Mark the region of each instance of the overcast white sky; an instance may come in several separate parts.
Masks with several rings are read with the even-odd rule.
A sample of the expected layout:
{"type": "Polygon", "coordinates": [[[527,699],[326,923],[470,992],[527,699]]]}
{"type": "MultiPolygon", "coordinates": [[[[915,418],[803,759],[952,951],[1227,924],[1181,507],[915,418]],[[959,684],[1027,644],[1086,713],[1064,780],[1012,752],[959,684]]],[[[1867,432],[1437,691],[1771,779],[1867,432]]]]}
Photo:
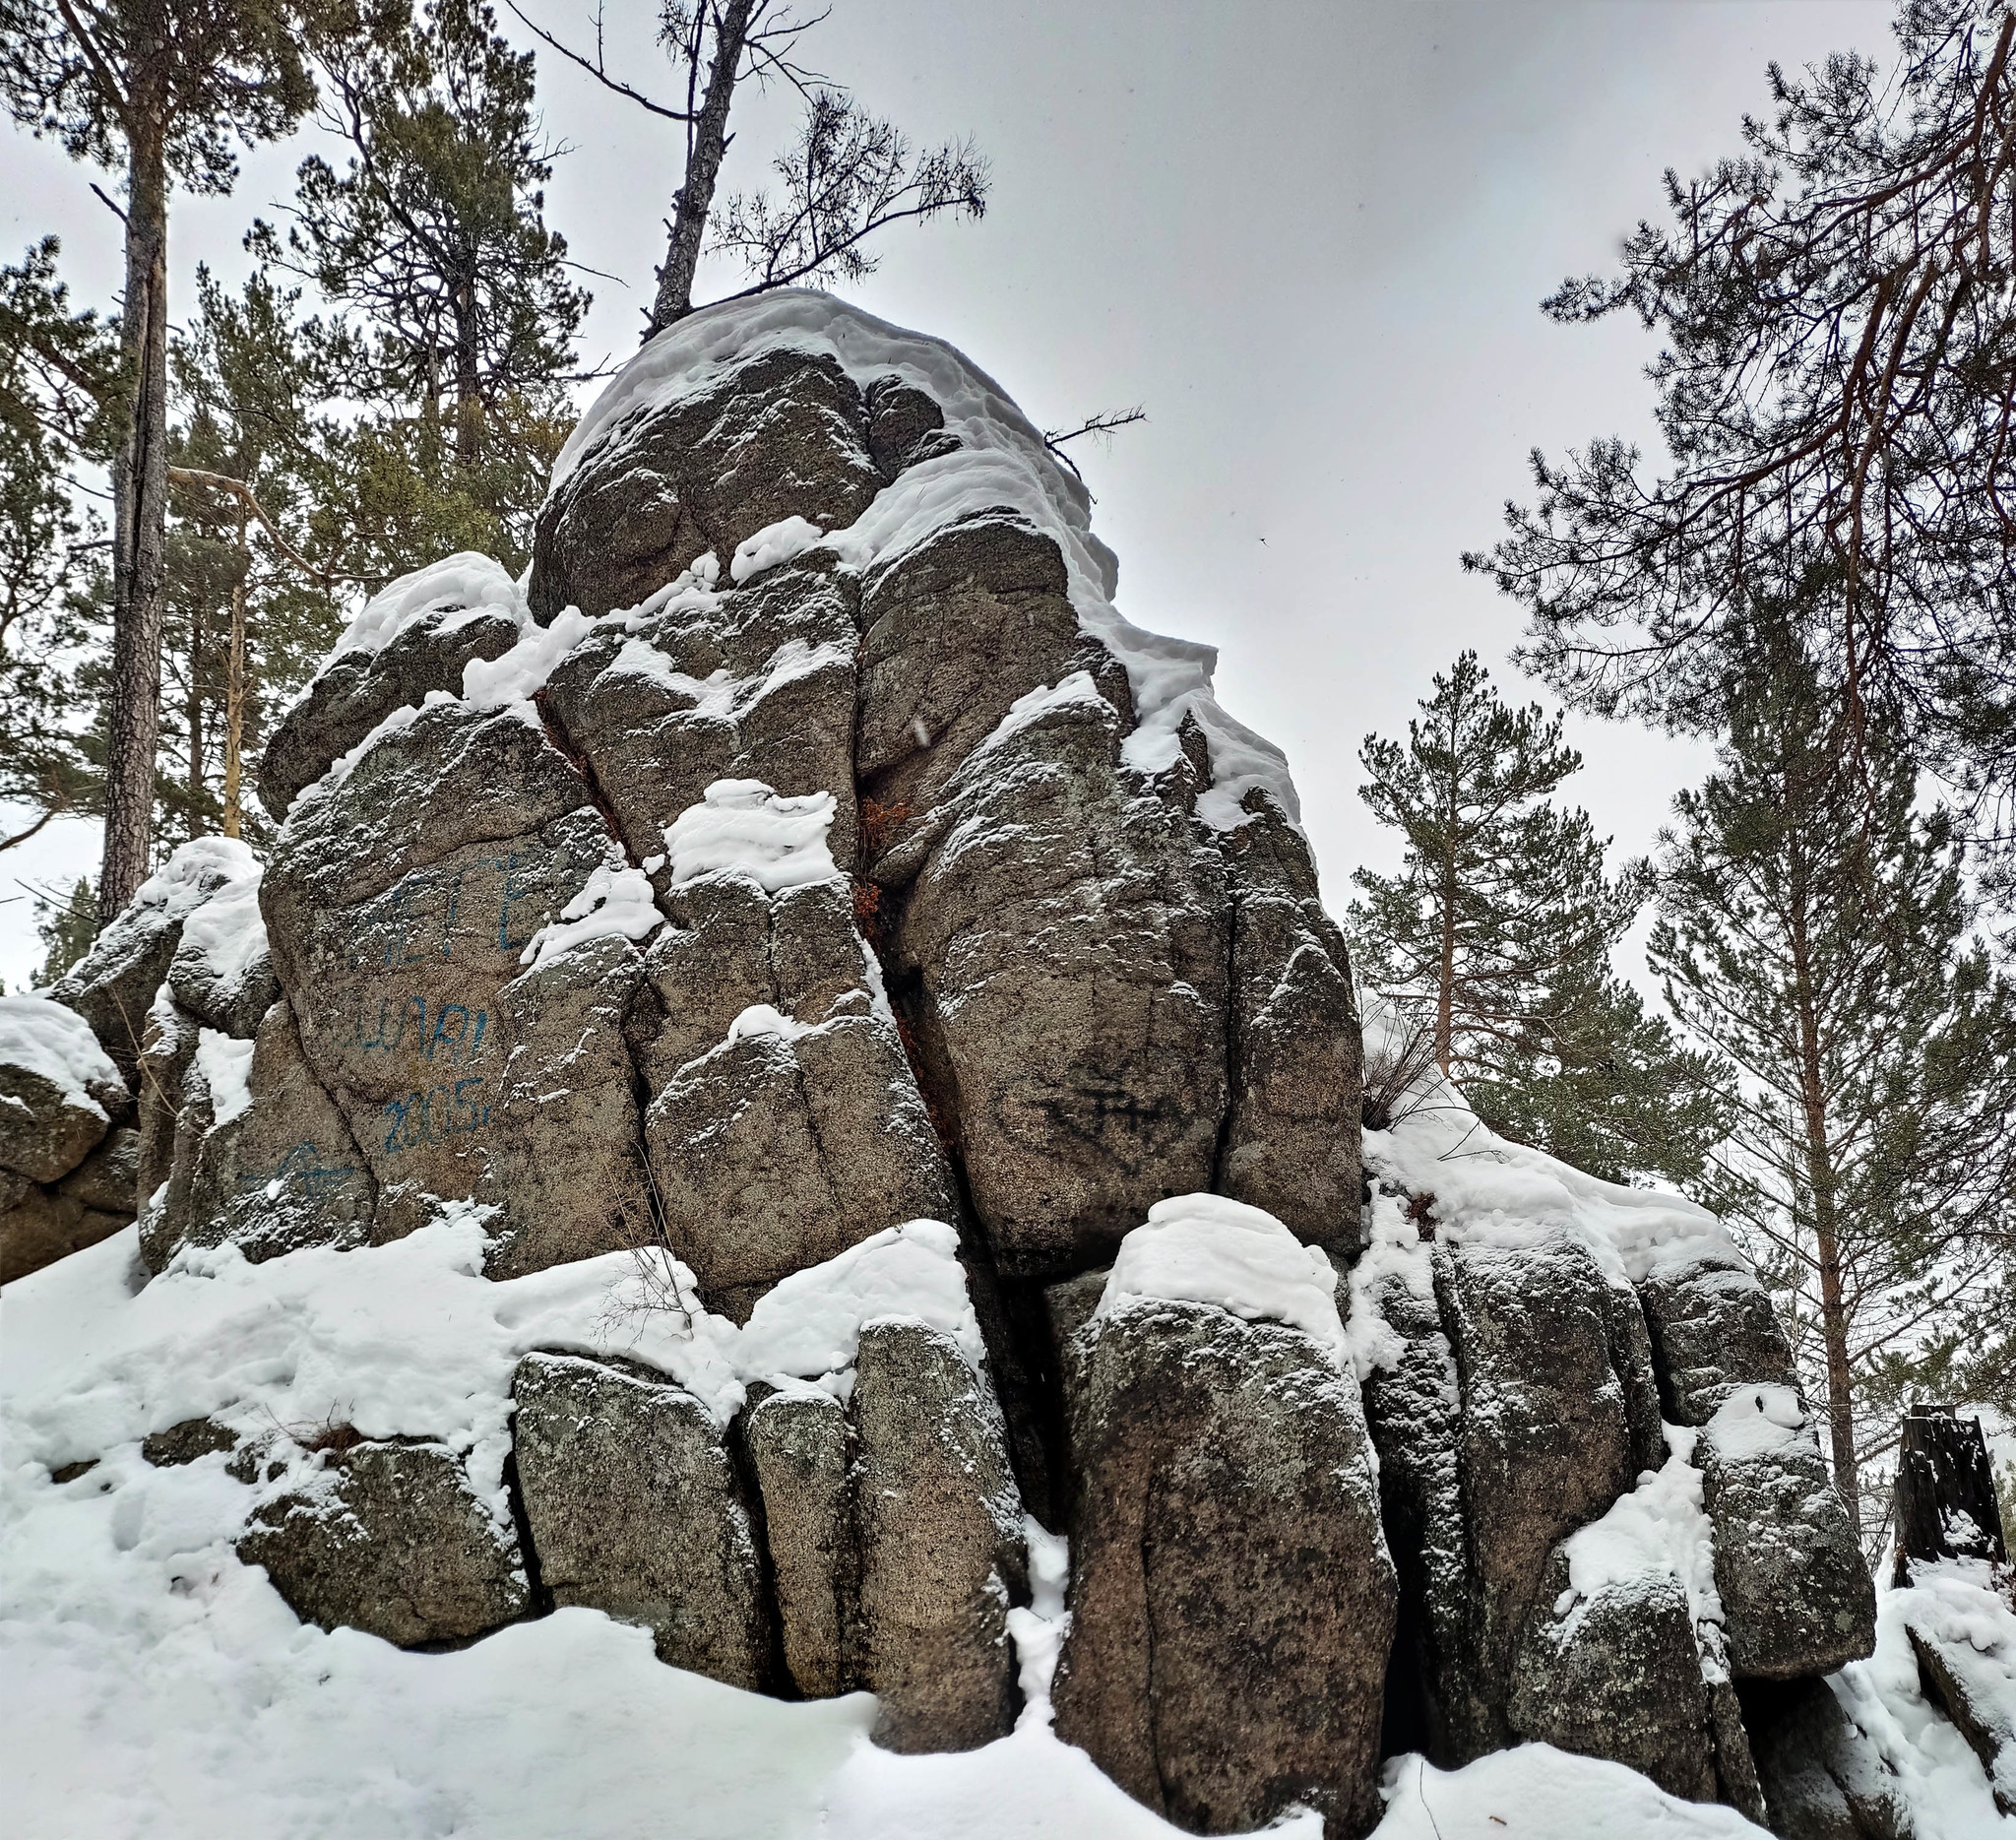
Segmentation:
{"type": "MultiPolygon", "coordinates": [[[[1631,324],[1563,330],[1544,322],[1536,304],[1565,274],[1609,268],[1620,236],[1660,206],[1660,174],[1734,151],[1740,115],[1764,106],[1766,63],[1803,64],[1845,47],[1887,55],[1890,7],[1858,0],[1494,0],[1488,4],[1231,4],[1229,0],[838,0],[803,54],[923,142],[971,132],[993,162],[993,200],[984,223],[898,228],[878,274],[850,293],[874,313],[948,338],[997,378],[1041,426],[1140,402],[1151,419],[1080,459],[1098,498],[1097,527],[1121,557],[1121,609],[1138,624],[1217,644],[1226,705],[1288,748],[1333,908],[1344,905],[1353,867],[1398,859],[1357,799],[1356,746],[1367,731],[1400,732],[1433,672],[1470,645],[1520,694],[1539,694],[1505,665],[1519,616],[1456,557],[1494,539],[1504,498],[1524,492],[1526,452],[1646,427],[1645,339],[1631,324]]],[[[629,285],[598,281],[585,349],[591,358],[633,349],[673,184],[671,130],[542,54],[541,87],[548,131],[572,147],[548,188],[548,216],[581,261],[629,285]]],[[[59,151],[0,127],[0,215],[13,249],[55,229],[80,297],[107,300],[118,269],[117,222],[59,151]]],[[[1636,729],[1575,723],[1589,768],[1570,789],[1624,853],[1647,849],[1675,791],[1701,771],[1700,751],[1636,729]]],[[[245,224],[285,198],[305,142],[252,156],[231,198],[176,201],[169,235],[175,299],[187,302],[196,261],[237,276],[245,224]]],[[[91,827],[73,823],[0,858],[1,891],[96,868],[91,827]]],[[[648,0],[608,0],[611,61],[642,86],[662,76],[648,0]]],[[[789,127],[782,100],[739,110],[724,185],[754,184],[789,127]]],[[[19,989],[36,959],[26,901],[0,907],[0,979],[19,989]]],[[[558,33],[586,34],[585,0],[536,0],[535,15],[558,33]]]]}

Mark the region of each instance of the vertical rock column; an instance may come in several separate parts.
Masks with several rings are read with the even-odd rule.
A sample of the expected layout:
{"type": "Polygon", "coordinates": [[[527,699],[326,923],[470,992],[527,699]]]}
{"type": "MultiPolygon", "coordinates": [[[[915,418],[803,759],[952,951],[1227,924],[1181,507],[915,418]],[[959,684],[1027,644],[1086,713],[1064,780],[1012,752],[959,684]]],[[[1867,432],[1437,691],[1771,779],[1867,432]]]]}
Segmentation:
{"type": "Polygon", "coordinates": [[[1296,1803],[1320,1808],[1330,1836],[1359,1836],[1375,1823],[1382,1690],[1398,1592],[1380,1526],[1374,1460],[1337,1319],[1327,1262],[1268,1216],[1213,1196],[1165,1203],[1125,1243],[1097,1313],[1072,1337],[1067,1357],[1076,1500],[1069,1628],[1054,1688],[1058,1736],[1082,1745],[1130,1794],[1194,1833],[1221,1833],[1262,1825],[1296,1803]],[[1214,1289],[1240,1311],[1178,1295],[1214,1289]],[[1296,1320],[1265,1320],[1271,1308],[1296,1320]]]}

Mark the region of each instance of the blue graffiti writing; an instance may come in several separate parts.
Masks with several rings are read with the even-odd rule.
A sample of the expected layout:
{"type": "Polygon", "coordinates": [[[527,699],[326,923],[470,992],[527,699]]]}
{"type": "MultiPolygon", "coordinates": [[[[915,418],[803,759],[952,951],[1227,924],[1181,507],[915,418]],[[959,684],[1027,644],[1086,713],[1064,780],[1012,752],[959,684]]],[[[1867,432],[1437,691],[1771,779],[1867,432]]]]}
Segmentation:
{"type": "Polygon", "coordinates": [[[479,1075],[410,1093],[382,1107],[382,1113],[392,1122],[384,1137],[384,1150],[390,1155],[447,1141],[456,1136],[471,1134],[489,1121],[490,1107],[478,1103],[474,1093],[485,1083],[479,1075]]]}
{"type": "Polygon", "coordinates": [[[496,861],[494,865],[504,871],[500,896],[497,943],[500,949],[507,952],[517,951],[528,943],[536,926],[528,930],[524,937],[514,938],[511,934],[513,904],[541,891],[539,884],[524,885],[515,882],[521,859],[515,851],[508,857],[496,861]]]}
{"type": "MultiPolygon", "coordinates": [[[[550,917],[556,898],[573,879],[574,861],[571,853],[537,846],[455,866],[429,865],[408,871],[386,892],[360,910],[347,953],[349,969],[396,969],[421,962],[431,952],[453,959],[467,877],[498,876],[496,920],[493,937],[498,950],[516,954],[550,917]]],[[[482,906],[471,889],[475,912],[469,917],[472,927],[481,928],[482,906]]]]}
{"type": "Polygon", "coordinates": [[[290,1186],[304,1199],[321,1200],[332,1197],[350,1185],[356,1174],[354,1166],[331,1166],[323,1163],[319,1147],[311,1140],[303,1140],[292,1147],[281,1161],[272,1176],[251,1175],[240,1178],[240,1189],[246,1193],[264,1190],[271,1196],[290,1186]]]}
{"type": "Polygon", "coordinates": [[[456,1003],[443,1003],[435,1014],[431,1032],[428,1025],[429,1005],[424,995],[412,995],[401,1000],[381,997],[374,1030],[367,1038],[365,1001],[360,996],[353,1022],[353,1046],[359,1052],[398,1052],[404,1046],[411,1055],[460,1063],[480,1053],[487,1025],[487,1012],[456,1003]]]}

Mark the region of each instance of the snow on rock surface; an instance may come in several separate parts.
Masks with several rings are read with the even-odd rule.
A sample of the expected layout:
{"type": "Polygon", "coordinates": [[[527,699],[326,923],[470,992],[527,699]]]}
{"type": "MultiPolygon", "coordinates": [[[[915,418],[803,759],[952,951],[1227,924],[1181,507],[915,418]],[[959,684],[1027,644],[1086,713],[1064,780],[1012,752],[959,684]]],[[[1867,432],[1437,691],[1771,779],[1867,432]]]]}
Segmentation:
{"type": "MultiPolygon", "coordinates": [[[[101,1015],[150,1018],[140,1136],[153,1207],[127,1232],[0,1298],[0,1574],[8,1654],[0,1742],[36,1832],[581,1834],[1158,1834],[1279,1818],[1274,1832],[1360,1834],[1376,1822],[1387,1689],[1418,1677],[1423,1745],[1454,1771],[1389,1770],[1385,1832],[1446,1795],[1442,1831],[1734,1833],[1735,1816],[1676,1803],[1598,1756],[1653,1765],[1604,1701],[1635,1604],[1660,1612],[1637,1694],[1692,1745],[1689,1782],[1741,1780],[1743,1722],[1728,1674],[1814,1675],[1809,1630],[1853,1596],[1832,1571],[1785,1618],[1830,1495],[1769,1300],[1715,1220],[1675,1198],[1606,1184],[1488,1135],[1446,1087],[1365,1141],[1371,1207],[1360,1212],[1360,1035],[1345,941],[1324,911],[1284,760],[1211,696],[1212,652],[1127,624],[1085,493],[992,382],[951,349],[816,295],[787,292],[702,311],[656,340],[610,384],[561,457],[523,584],[481,557],[454,556],[377,596],[269,741],[260,789],[282,826],[269,870],[221,846],[180,854],[74,984],[120,1072],[101,1015]],[[431,1584],[472,1525],[512,1588],[456,1621],[431,1584]],[[1508,1689],[1561,1652],[1581,1673],[1541,1722],[1507,1718],[1508,1689]],[[399,1654],[357,1630],[427,1643],[493,1630],[469,1654],[399,1654]],[[539,1565],[560,1612],[509,1627],[539,1565]],[[1739,1667],[1734,1632],[1770,1625],[1767,1666],[1739,1667]]],[[[1859,1675],[1915,1745],[1947,1729],[1884,1676],[1894,1641],[1859,1675]]]]}
{"type": "Polygon", "coordinates": [[[177,953],[177,971],[185,959],[193,972],[221,988],[235,984],[267,947],[265,926],[257,899],[264,866],[242,844],[243,859],[229,880],[186,918],[177,953]]]}
{"type": "MultiPolygon", "coordinates": [[[[947,1335],[977,1371],[982,1350],[950,1227],[930,1221],[898,1226],[774,1287],[743,1328],[704,1310],[684,1267],[647,1255],[605,1254],[500,1284],[480,1277],[487,1210],[455,1203],[433,1224],[387,1245],[343,1252],[320,1247],[253,1265],[232,1245],[187,1249],[136,1297],[124,1290],[135,1247],[130,1232],[62,1266],[60,1274],[3,1297],[8,1461],[56,1468],[192,1418],[211,1415],[250,1435],[280,1428],[347,1423],[368,1438],[434,1437],[472,1455],[472,1473],[486,1495],[501,1488],[512,1368],[520,1356],[539,1347],[639,1360],[677,1382],[725,1425],[753,1380],[813,1382],[844,1394],[860,1328],[874,1321],[911,1320],[947,1335]],[[86,1341],[66,1338],[64,1308],[92,1299],[86,1341]]],[[[206,1031],[212,1053],[229,1054],[230,1041],[206,1031]]]]}
{"type": "Polygon", "coordinates": [[[767,785],[753,780],[720,780],[707,787],[704,801],[681,812],[663,832],[671,881],[676,885],[719,870],[738,870],[750,874],[770,893],[834,876],[838,872],[826,841],[837,803],[830,792],[782,798],[767,785]]]}
{"type": "Polygon", "coordinates": [[[2005,1840],[2016,1831],[2016,1817],[2000,1812],[1982,1761],[1959,1730],[1926,1696],[1920,1662],[1910,1636],[1914,1624],[1939,1629],[1965,1645],[1994,1677],[2001,1713],[2006,1724],[2016,1725],[2016,1618],[1978,1560],[1917,1566],[1912,1586],[1879,1592],[1876,1650],[1867,1660],[1851,1662],[1825,1682],[1851,1721],[1865,1735],[1910,1811],[1917,1840],[2005,1840]]]}
{"type": "Polygon", "coordinates": [[[522,589],[498,561],[479,552],[466,551],[453,554],[396,580],[371,599],[339,638],[330,658],[350,652],[380,653],[407,628],[429,614],[442,612],[471,621],[485,613],[501,613],[523,626],[531,621],[522,589]]]}
{"type": "Polygon", "coordinates": [[[738,586],[760,572],[792,560],[819,543],[824,535],[820,528],[803,517],[794,515],[763,529],[737,545],[729,566],[730,580],[738,586]]]}
{"type": "Polygon", "coordinates": [[[1570,1535],[1564,1544],[1570,1589],[1554,1607],[1556,1616],[1572,1615],[1576,1600],[1592,1599],[1609,1587],[1627,1586],[1649,1574],[1671,1574],[1683,1587],[1696,1625],[1721,1623],[1724,1612],[1715,1585],[1712,1532],[1702,1505],[1702,1477],[1690,1461],[1694,1440],[1692,1431],[1668,1429],[1671,1455],[1659,1471],[1642,1474],[1636,1489],[1619,1498],[1603,1516],[1570,1535]]]}
{"type": "Polygon", "coordinates": [[[519,962],[536,969],[595,938],[620,936],[635,942],[643,940],[663,923],[663,917],[657,908],[649,877],[639,868],[615,868],[603,863],[592,870],[585,888],[562,908],[559,920],[540,928],[525,947],[519,962]]]}
{"type": "Polygon", "coordinates": [[[1257,787],[1271,793],[1292,821],[1300,809],[1285,756],[1277,746],[1226,713],[1212,690],[1216,648],[1144,631],[1116,612],[1117,563],[1091,530],[1089,492],[1045,449],[1040,434],[993,380],[945,342],[890,325],[821,292],[782,289],[701,310],[656,337],[606,387],[576,427],[555,463],[549,492],[556,493],[598,446],[621,443],[648,413],[705,393],[730,367],[767,351],[788,350],[830,356],[863,388],[891,376],[924,393],[942,409],[948,451],[907,467],[852,525],[820,533],[804,519],[784,520],[740,544],[730,574],[737,583],[818,542],[857,572],[888,564],[962,518],[1007,508],[1055,540],[1065,559],[1070,597],[1084,630],[1103,641],[1128,670],[1138,726],[1125,742],[1126,763],[1144,772],[1161,771],[1176,759],[1178,730],[1187,715],[1212,744],[1213,784],[1198,807],[1206,822],[1229,830],[1247,821],[1240,801],[1257,787]]]}
{"type": "MultiPolygon", "coordinates": [[[[901,1757],[868,1743],[876,1703],[864,1693],[798,1705],[740,1691],[655,1661],[650,1631],[581,1609],[506,1628],[456,1655],[407,1654],[370,1635],[303,1626],[230,1546],[233,1531],[272,1489],[234,1481],[220,1454],[158,1469],[139,1454],[145,1433],[207,1413],[260,1434],[346,1422],[374,1436],[430,1435],[463,1450],[500,1511],[505,1397],[516,1350],[540,1346],[630,1353],[724,1407],[748,1371],[839,1377],[866,1321],[928,1323],[977,1361],[979,1344],[947,1227],[916,1222],[774,1291],[744,1331],[697,1311],[690,1335],[669,1310],[633,1312],[628,1260],[588,1261],[500,1286],[478,1277],[482,1219],[464,1209],[396,1244],[347,1254],[313,1250],[251,1267],[227,1247],[186,1259],[135,1296],[130,1233],[10,1288],[0,1301],[5,1487],[1,1494],[0,1765],[9,1786],[9,1828],[24,1840],[142,1832],[165,1840],[400,1840],[457,1829],[494,1840],[626,1840],[668,1821],[685,1840],[873,1840],[959,1832],[989,1840],[1076,1831],[1145,1839],[1175,1834],[1051,1735],[1041,1714],[1042,1627],[1061,1616],[1061,1543],[1041,1549],[1037,1602],[1017,1624],[1032,1703],[1015,1735],[964,1755],[901,1757]],[[83,1478],[53,1485],[49,1469],[94,1458],[83,1478]]],[[[320,1460],[297,1451],[280,1488],[295,1486],[320,1460]]],[[[1317,1840],[1314,1817],[1269,1830],[1317,1840]]]]}
{"type": "Polygon", "coordinates": [[[61,1003],[39,994],[0,996],[0,1064],[40,1076],[72,1103],[106,1116],[101,1095],[124,1090],[120,1074],[82,1016],[61,1003]]]}
{"type": "MultiPolygon", "coordinates": [[[[1892,1616],[1900,1621],[1919,1663],[1921,1690],[1932,1696],[1976,1753],[1998,1810],[2016,1826],[2016,1608],[2010,1571],[1979,1558],[1912,1562],[1910,1585],[1891,1593],[1892,1616]]],[[[1866,1667],[1873,1672],[1884,1660],[1880,1619],[1878,1654],[1866,1667]]]]}
{"type": "Polygon", "coordinates": [[[1350,1365],[1350,1351],[1336,1303],[1337,1275],[1321,1248],[1302,1245],[1270,1214],[1220,1195],[1201,1193],[1167,1198],[1150,1208],[1147,1223],[1125,1236],[1094,1315],[1102,1318],[1117,1314],[1138,1300],[1211,1302],[1243,1319],[1277,1321],[1304,1331],[1340,1366],[1350,1365]]]}
{"type": "Polygon", "coordinates": [[[130,1084],[136,1079],[145,1018],[161,982],[167,977],[186,921],[212,898],[258,876],[258,862],[244,842],[220,837],[205,837],[178,845],[162,868],[141,885],[130,905],[102,929],[87,954],[66,972],[48,993],[81,1013],[130,1084]]]}
{"type": "Polygon", "coordinates": [[[472,658],[463,667],[461,700],[477,709],[528,703],[546,682],[553,668],[597,623],[575,609],[567,609],[547,626],[527,625],[517,643],[494,659],[472,658]]]}
{"type": "Polygon", "coordinates": [[[1658,1272],[1708,1256],[1748,1264],[1716,1216],[1676,1194],[1602,1181],[1539,1150],[1502,1139],[1479,1121],[1454,1086],[1430,1072],[1421,1083],[1417,1107],[1386,1130],[1364,1132],[1365,1167],[1402,1193],[1432,1197],[1432,1222],[1452,1242],[1514,1246],[1531,1243],[1546,1233],[1565,1230],[1588,1247],[1606,1268],[1638,1283],[1658,1272]]]}
{"type": "Polygon", "coordinates": [[[252,1040],[241,1040],[205,1027],[200,1032],[193,1065],[203,1080],[212,1105],[214,1126],[222,1126],[243,1113],[251,1104],[248,1080],[254,1047],[252,1040]]]}

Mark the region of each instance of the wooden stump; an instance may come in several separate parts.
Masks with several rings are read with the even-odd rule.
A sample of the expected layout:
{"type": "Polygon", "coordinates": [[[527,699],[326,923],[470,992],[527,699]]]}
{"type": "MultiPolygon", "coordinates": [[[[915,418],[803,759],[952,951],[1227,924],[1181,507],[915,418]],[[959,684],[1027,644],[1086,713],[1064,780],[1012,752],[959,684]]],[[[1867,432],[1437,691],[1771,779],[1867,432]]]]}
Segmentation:
{"type": "Polygon", "coordinates": [[[1910,1561],[1960,1556],[1981,1557],[2006,1564],[2007,1558],[1990,1463],[1979,1419],[1959,1419],[1951,1406],[1916,1406],[1904,1417],[1895,1501],[1898,1535],[1895,1584],[1908,1584],[1910,1561]]]}

